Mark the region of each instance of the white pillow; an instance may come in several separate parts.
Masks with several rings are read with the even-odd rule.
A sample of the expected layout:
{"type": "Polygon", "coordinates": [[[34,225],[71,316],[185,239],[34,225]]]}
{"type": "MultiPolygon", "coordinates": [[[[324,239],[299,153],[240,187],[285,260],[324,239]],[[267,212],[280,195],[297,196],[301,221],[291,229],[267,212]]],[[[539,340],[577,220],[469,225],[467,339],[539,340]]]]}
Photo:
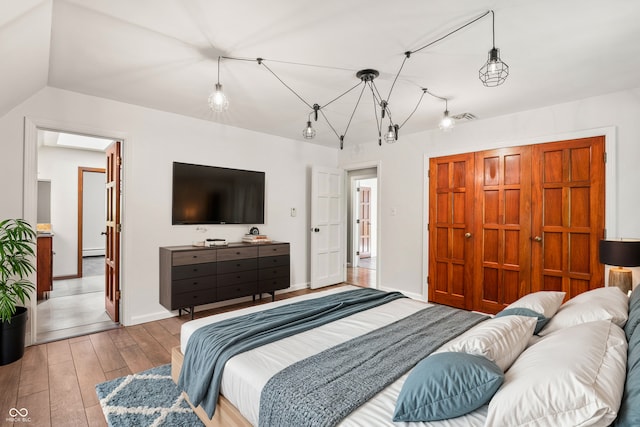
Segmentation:
{"type": "Polygon", "coordinates": [[[557,311],[561,305],[566,294],[565,292],[549,291],[539,291],[525,295],[519,299],[507,306],[505,309],[516,308],[527,308],[543,315],[547,318],[551,318],[557,311]]]}
{"type": "Polygon", "coordinates": [[[560,329],[579,324],[599,320],[610,320],[620,327],[624,327],[628,317],[628,298],[618,287],[601,287],[580,294],[572,298],[562,305],[555,315],[539,333],[539,335],[543,336],[560,329]]]}
{"type": "Polygon", "coordinates": [[[627,343],[622,329],[609,321],[597,321],[566,328],[544,338],[525,350],[513,364],[505,376],[504,383],[489,403],[486,425],[497,426],[608,426],[615,419],[621,402],[625,377],[627,343]]]}
{"type": "Polygon", "coordinates": [[[482,356],[493,362],[505,372],[525,348],[533,334],[538,318],[523,316],[505,316],[507,317],[492,318],[480,323],[441,347],[433,353],[446,352],[459,352],[482,356]]]}

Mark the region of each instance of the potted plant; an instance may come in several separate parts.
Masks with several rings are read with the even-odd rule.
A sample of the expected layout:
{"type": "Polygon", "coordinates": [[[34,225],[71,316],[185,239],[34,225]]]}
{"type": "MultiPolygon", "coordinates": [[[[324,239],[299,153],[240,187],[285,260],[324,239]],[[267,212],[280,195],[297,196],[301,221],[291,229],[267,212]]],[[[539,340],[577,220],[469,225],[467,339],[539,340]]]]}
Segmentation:
{"type": "Polygon", "coordinates": [[[35,288],[34,284],[28,279],[29,274],[35,271],[34,263],[35,253],[34,249],[36,234],[32,227],[25,221],[21,219],[5,219],[0,222],[0,366],[11,363],[21,358],[24,353],[27,312],[26,307],[16,305],[20,303],[24,305],[26,300],[30,299],[31,293],[35,288]]]}

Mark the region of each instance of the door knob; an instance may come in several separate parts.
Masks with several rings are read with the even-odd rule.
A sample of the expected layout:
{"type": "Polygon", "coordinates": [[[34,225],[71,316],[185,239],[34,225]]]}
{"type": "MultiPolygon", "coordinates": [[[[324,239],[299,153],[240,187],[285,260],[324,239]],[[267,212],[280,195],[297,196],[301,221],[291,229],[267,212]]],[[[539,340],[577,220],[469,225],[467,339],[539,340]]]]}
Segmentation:
{"type": "Polygon", "coordinates": [[[536,236],[532,239],[537,242],[541,242],[542,241],[542,237],[538,236],[536,236]]]}
{"type": "Polygon", "coordinates": [[[316,232],[320,232],[320,229],[316,227],[317,228],[312,228],[312,231],[318,233],[316,232]]]}
{"type": "Polygon", "coordinates": [[[468,233],[465,233],[464,237],[468,239],[472,237],[472,234],[470,232],[466,232],[468,233]]]}
{"type": "Polygon", "coordinates": [[[100,233],[102,235],[107,235],[107,232],[105,231],[100,233]]]}

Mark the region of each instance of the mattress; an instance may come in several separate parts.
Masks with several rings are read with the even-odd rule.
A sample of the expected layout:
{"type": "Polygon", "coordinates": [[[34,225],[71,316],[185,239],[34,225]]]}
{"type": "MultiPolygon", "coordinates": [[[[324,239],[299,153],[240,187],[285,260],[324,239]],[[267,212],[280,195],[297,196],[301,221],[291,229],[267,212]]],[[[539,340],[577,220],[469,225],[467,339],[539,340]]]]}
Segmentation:
{"type": "MultiPolygon", "coordinates": [[[[264,386],[273,375],[289,365],[333,346],[391,323],[432,305],[406,298],[402,298],[330,323],[306,332],[271,343],[231,358],[226,364],[221,383],[221,392],[253,426],[258,424],[260,395],[264,386]]],[[[352,427],[359,426],[421,426],[446,427],[483,426],[486,417],[487,405],[465,416],[443,421],[428,423],[394,423],[391,419],[397,397],[408,374],[406,374],[346,418],[340,425],[352,427]]],[[[267,305],[256,306],[199,319],[185,323],[181,331],[181,349],[184,354],[189,337],[194,331],[205,325],[233,317],[299,301],[306,300],[357,288],[351,285],[274,302],[267,305]]]]}

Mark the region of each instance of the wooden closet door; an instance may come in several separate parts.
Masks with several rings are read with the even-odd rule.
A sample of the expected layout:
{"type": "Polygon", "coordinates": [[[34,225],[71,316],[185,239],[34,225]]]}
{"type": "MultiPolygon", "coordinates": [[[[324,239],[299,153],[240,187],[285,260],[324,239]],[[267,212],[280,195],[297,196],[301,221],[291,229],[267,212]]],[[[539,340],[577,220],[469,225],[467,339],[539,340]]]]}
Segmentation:
{"type": "Polygon", "coordinates": [[[532,291],[544,290],[565,291],[567,299],[580,293],[604,285],[604,266],[598,262],[598,242],[604,235],[605,196],[604,169],[604,136],[537,145],[533,146],[532,157],[532,291]]]}
{"type": "Polygon", "coordinates": [[[473,248],[471,236],[474,212],[473,202],[474,194],[474,154],[464,154],[430,159],[429,178],[429,282],[429,301],[456,307],[470,309],[472,304],[472,288],[473,248]]]}
{"type": "Polygon", "coordinates": [[[530,261],[531,245],[530,241],[531,219],[530,205],[531,191],[531,146],[526,146],[478,152],[475,156],[475,194],[476,224],[474,228],[473,239],[475,250],[473,309],[490,313],[496,313],[512,302],[530,291],[530,261]]]}

